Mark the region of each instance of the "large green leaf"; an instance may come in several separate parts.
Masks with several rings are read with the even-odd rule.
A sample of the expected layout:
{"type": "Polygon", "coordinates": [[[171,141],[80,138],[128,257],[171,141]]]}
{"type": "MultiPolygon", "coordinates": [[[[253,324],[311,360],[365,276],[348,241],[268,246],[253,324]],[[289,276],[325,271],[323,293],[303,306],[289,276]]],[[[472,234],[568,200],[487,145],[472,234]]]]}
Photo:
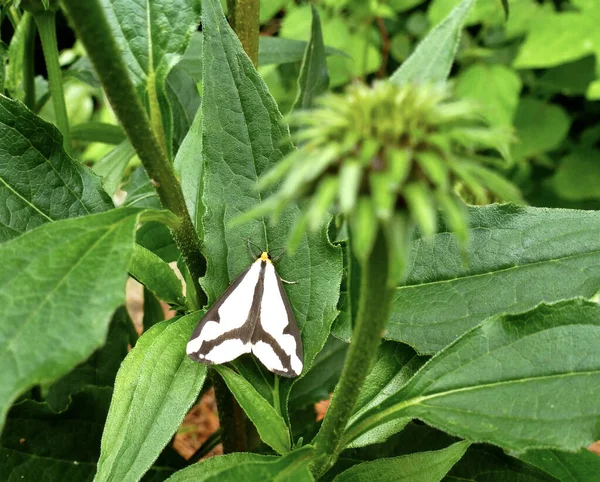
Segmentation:
{"type": "Polygon", "coordinates": [[[277,453],[284,454],[290,450],[290,436],[289,431],[283,418],[267,400],[243,377],[232,370],[224,366],[215,366],[216,369],[225,382],[248,417],[255,425],[260,436],[263,441],[274,449],[277,453]]]}
{"type": "MultiPolygon", "coordinates": [[[[247,248],[248,238],[264,249],[281,248],[286,245],[289,233],[300,212],[297,206],[292,206],[283,212],[275,225],[262,218],[232,227],[231,220],[260,203],[265,194],[257,192],[257,178],[292,150],[288,128],[282,124],[282,118],[264,83],[243,51],[240,43],[223,16],[219,2],[215,0],[205,0],[202,5],[204,44],[203,93],[202,111],[203,121],[203,157],[205,162],[203,201],[206,211],[203,220],[205,251],[208,262],[207,273],[202,283],[210,302],[214,302],[226,288],[252,261],[247,248]]],[[[342,268],[340,252],[330,244],[323,230],[318,233],[304,236],[294,256],[284,255],[277,264],[277,270],[283,278],[298,284],[286,286],[286,291],[293,307],[304,344],[304,370],[309,369],[316,355],[326,342],[335,314],[342,268]]],[[[273,378],[260,376],[251,382],[260,393],[264,390],[258,386],[273,378]]],[[[286,392],[293,382],[283,379],[279,386],[286,392]]]]}
{"type": "Polygon", "coordinates": [[[413,53],[393,74],[389,79],[396,84],[404,84],[410,82],[444,82],[448,76],[458,48],[464,22],[476,0],[464,0],[452,10],[444,20],[438,25],[422,40],[413,53]]]}
{"type": "Polygon", "coordinates": [[[577,296],[592,297],[600,288],[600,239],[597,234],[600,227],[600,213],[572,210],[556,210],[505,205],[469,208],[471,232],[468,253],[469,266],[463,265],[460,248],[450,233],[443,230],[429,241],[415,240],[410,267],[403,285],[398,288],[386,337],[409,344],[421,353],[434,353],[486,318],[503,313],[519,313],[530,309],[542,302],[552,302],[577,296]]]}
{"type": "Polygon", "coordinates": [[[329,77],[324,46],[320,19],[317,8],[311,4],[312,19],[311,34],[310,40],[306,47],[302,63],[298,80],[298,93],[292,109],[305,109],[311,107],[316,97],[326,92],[329,85],[329,77]]]}
{"type": "Polygon", "coordinates": [[[168,479],[168,482],[240,482],[263,482],[267,481],[280,482],[310,482],[314,480],[309,469],[309,463],[314,451],[312,446],[305,446],[282,457],[277,457],[246,453],[238,453],[222,456],[212,457],[205,461],[191,466],[176,473],[168,479]]]}
{"type": "Polygon", "coordinates": [[[597,340],[600,335],[600,305],[582,300],[572,300],[549,305],[542,305],[528,313],[492,317],[470,331],[437,355],[420,370],[408,384],[365,414],[350,427],[348,438],[353,439],[370,428],[395,419],[415,417],[443,430],[473,441],[484,441],[517,451],[549,447],[572,452],[600,438],[600,411],[594,395],[600,376],[600,353],[597,349],[597,340]]]}
{"type": "Polygon", "coordinates": [[[100,0],[116,41],[122,53],[123,58],[131,73],[131,77],[141,96],[147,96],[152,100],[153,96],[160,107],[168,150],[172,136],[172,120],[166,85],[167,76],[172,68],[180,61],[189,44],[193,32],[197,29],[200,13],[199,2],[195,0],[154,0],[150,2],[146,0],[100,0]]]}
{"type": "Polygon", "coordinates": [[[35,384],[50,382],[66,373],[77,364],[83,361],[104,342],[111,315],[125,300],[125,286],[128,265],[133,249],[134,232],[140,210],[128,208],[47,224],[0,245],[0,258],[2,262],[0,273],[0,306],[2,311],[0,329],[0,364],[3,368],[0,374],[0,426],[3,421],[9,404],[25,389],[35,384]]]}
{"type": "Polygon", "coordinates": [[[47,222],[104,211],[112,207],[112,202],[101,186],[100,179],[89,169],[70,158],[62,147],[62,136],[55,127],[36,116],[23,105],[0,94],[0,243],[47,222]]]}
{"type": "Polygon", "coordinates": [[[527,452],[521,455],[520,459],[538,467],[563,482],[586,482],[591,481],[600,474],[600,456],[586,449],[583,449],[575,453],[561,452],[554,450],[539,450],[527,452]]]}
{"type": "Polygon", "coordinates": [[[439,482],[464,454],[470,444],[466,442],[458,442],[444,449],[434,451],[414,453],[393,458],[382,458],[378,460],[363,463],[355,466],[335,477],[334,482],[358,482],[368,480],[375,480],[385,482],[439,482]]]}
{"type": "Polygon", "coordinates": [[[113,398],[102,439],[101,454],[95,481],[123,481],[139,480],[153,463],[179,427],[186,413],[197,397],[206,376],[206,366],[194,362],[187,357],[185,349],[188,340],[202,313],[193,313],[175,321],[167,321],[156,324],[138,340],[137,344],[124,361],[116,379],[113,398]]]}

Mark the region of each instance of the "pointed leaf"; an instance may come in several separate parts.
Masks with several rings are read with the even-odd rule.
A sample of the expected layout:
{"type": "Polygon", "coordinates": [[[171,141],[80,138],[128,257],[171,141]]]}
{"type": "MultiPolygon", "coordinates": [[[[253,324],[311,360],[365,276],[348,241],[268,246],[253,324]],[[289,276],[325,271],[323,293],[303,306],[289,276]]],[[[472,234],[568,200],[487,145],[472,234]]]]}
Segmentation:
{"type": "Polygon", "coordinates": [[[206,366],[189,360],[185,352],[186,344],[202,313],[196,312],[177,320],[158,323],[142,336],[124,361],[116,379],[113,398],[102,439],[101,454],[95,481],[116,480],[139,480],[152,465],[178,428],[187,412],[198,396],[206,375],[206,366]]]}
{"type": "Polygon", "coordinates": [[[413,53],[394,73],[390,78],[391,82],[399,85],[411,82],[445,82],[448,76],[458,48],[464,22],[476,0],[464,0],[451,11],[449,15],[422,40],[413,53]]]}
{"type": "Polygon", "coordinates": [[[62,148],[62,136],[54,126],[42,120],[18,102],[7,98],[0,94],[0,242],[5,241],[47,222],[109,210],[112,206],[112,202],[101,186],[99,178],[91,170],[70,158],[62,148]]]}
{"type": "Polygon", "coordinates": [[[94,172],[102,177],[102,184],[106,192],[113,196],[123,178],[127,165],[132,157],[135,155],[135,151],[129,140],[126,139],[93,165],[94,172]]]}
{"type": "Polygon", "coordinates": [[[426,244],[421,240],[415,240],[409,263],[410,269],[397,292],[385,337],[406,343],[421,353],[435,353],[486,318],[503,313],[518,313],[531,309],[542,302],[553,302],[578,296],[593,297],[600,288],[600,239],[597,235],[600,224],[600,214],[592,211],[556,210],[508,205],[468,208],[471,229],[467,255],[468,265],[463,264],[460,244],[443,229],[426,244]],[[444,258],[444,263],[435,262],[444,258]]]}
{"type": "Polygon", "coordinates": [[[0,256],[3,265],[0,274],[0,304],[2,311],[0,330],[0,366],[4,367],[0,375],[0,426],[4,420],[8,406],[23,391],[34,384],[47,383],[65,374],[77,364],[83,361],[104,342],[111,315],[117,307],[124,303],[126,272],[133,249],[134,232],[139,212],[134,209],[118,209],[105,213],[47,224],[1,245],[0,256]]]}
{"type": "Polygon", "coordinates": [[[600,332],[600,305],[582,300],[573,300],[539,307],[524,314],[492,317],[464,335],[433,358],[406,385],[361,417],[351,430],[356,437],[370,428],[395,419],[417,417],[436,427],[472,441],[483,441],[517,451],[548,447],[569,451],[577,450],[600,438],[600,409],[594,399],[594,389],[600,381],[600,355],[595,344],[600,332]]]}
{"type": "Polygon", "coordinates": [[[442,450],[416,453],[393,458],[386,458],[357,465],[337,476],[333,482],[357,482],[363,480],[376,480],[384,482],[439,482],[464,454],[470,444],[466,442],[458,442],[442,450]]]}

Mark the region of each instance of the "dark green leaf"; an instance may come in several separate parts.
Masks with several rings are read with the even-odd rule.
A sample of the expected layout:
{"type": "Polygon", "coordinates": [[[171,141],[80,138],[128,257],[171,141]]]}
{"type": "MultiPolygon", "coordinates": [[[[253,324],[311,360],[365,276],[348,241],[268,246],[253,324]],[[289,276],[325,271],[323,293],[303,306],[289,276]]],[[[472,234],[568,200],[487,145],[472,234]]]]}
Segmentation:
{"type": "Polygon", "coordinates": [[[183,57],[177,65],[177,67],[181,68],[197,82],[201,81],[202,75],[202,61],[203,39],[202,32],[198,31],[193,32],[187,49],[183,57]]]}
{"type": "Polygon", "coordinates": [[[140,245],[136,244],[134,250],[129,269],[130,274],[151,291],[160,299],[175,307],[185,307],[185,299],[182,292],[183,288],[180,280],[171,267],[158,256],[140,245]]]}
{"type": "Polygon", "coordinates": [[[586,446],[600,438],[600,410],[594,396],[594,389],[600,381],[600,356],[595,341],[600,334],[600,305],[582,300],[573,300],[542,306],[523,314],[492,317],[464,335],[437,355],[418,372],[409,383],[361,417],[349,431],[348,439],[355,438],[368,429],[396,419],[417,417],[434,426],[472,441],[484,441],[517,451],[546,447],[570,451],[586,446]]]}
{"type": "Polygon", "coordinates": [[[166,80],[167,92],[171,107],[173,119],[173,151],[177,152],[187,134],[199,108],[201,100],[194,80],[185,70],[177,66],[171,70],[166,80]]]}
{"type": "Polygon", "coordinates": [[[0,41],[0,93],[4,93],[4,86],[6,74],[6,63],[8,51],[8,48],[4,42],[0,41]]]}
{"type": "Polygon", "coordinates": [[[562,452],[554,450],[540,450],[527,452],[521,455],[520,459],[533,465],[538,467],[563,482],[586,482],[591,481],[600,474],[600,456],[586,449],[574,453],[562,452]]]}
{"type": "Polygon", "coordinates": [[[93,67],[91,60],[86,55],[76,60],[67,70],[63,71],[63,80],[73,78],[94,88],[98,88],[101,86],[100,81],[93,67]]]}
{"type": "Polygon", "coordinates": [[[470,224],[470,243],[468,249],[468,266],[463,265],[460,247],[454,238],[444,229],[429,241],[415,240],[409,265],[410,269],[402,286],[398,288],[386,337],[409,344],[421,353],[434,353],[486,318],[502,313],[519,313],[530,309],[542,302],[552,302],[577,296],[592,297],[600,287],[600,240],[597,235],[600,224],[600,214],[591,211],[555,210],[507,205],[469,208],[470,224]],[[443,264],[435,260],[445,259],[443,264]]]}
{"type": "Polygon", "coordinates": [[[154,325],[164,320],[165,318],[161,303],[151,291],[144,287],[143,290],[144,301],[143,308],[143,331],[146,332],[154,325]]]}
{"type": "Polygon", "coordinates": [[[0,275],[0,303],[3,321],[0,325],[0,366],[4,367],[0,375],[0,424],[4,419],[8,405],[25,389],[35,384],[50,382],[63,375],[86,358],[104,342],[110,318],[115,309],[124,303],[126,273],[133,250],[134,233],[139,211],[134,209],[118,209],[105,213],[47,224],[0,245],[0,255],[3,265],[0,275]]]}
{"type": "Polygon", "coordinates": [[[87,143],[97,142],[116,145],[125,140],[125,135],[122,129],[116,125],[98,122],[85,122],[71,127],[71,136],[74,141],[89,142],[87,143]]]}
{"type": "Polygon", "coordinates": [[[38,482],[54,482],[58,480],[67,480],[70,482],[92,482],[95,469],[95,463],[75,463],[71,461],[61,460],[44,457],[35,456],[0,447],[0,473],[7,482],[31,480],[38,482]]]}
{"type": "Polygon", "coordinates": [[[147,222],[138,229],[136,239],[137,243],[156,254],[165,262],[169,263],[177,260],[179,256],[179,251],[168,228],[163,224],[156,222],[147,222]]]}
{"type": "Polygon", "coordinates": [[[180,425],[186,413],[197,397],[206,376],[206,366],[194,362],[187,357],[184,349],[202,313],[193,313],[175,321],[167,321],[157,324],[142,336],[124,361],[117,376],[113,398],[102,439],[102,449],[95,480],[138,480],[151,466],[180,425]]]}
{"type": "Polygon", "coordinates": [[[320,20],[318,12],[314,5],[311,4],[312,18],[311,36],[306,48],[303,59],[298,80],[298,93],[292,109],[305,109],[311,107],[315,98],[327,91],[329,84],[329,77],[326,59],[326,54],[323,40],[320,20]]]}
{"type": "Polygon", "coordinates": [[[474,445],[469,448],[464,456],[453,468],[448,476],[444,478],[444,482],[559,482],[555,478],[549,475],[533,466],[508,456],[497,448],[483,445],[474,445]]]}
{"type": "Polygon", "coordinates": [[[24,107],[21,103],[0,95],[0,242],[5,241],[47,222],[104,211],[113,207],[110,199],[102,189],[99,178],[87,168],[70,158],[62,148],[62,136],[54,126],[45,122],[24,107]]]}
{"type": "Polygon", "coordinates": [[[51,408],[56,411],[65,409],[71,401],[71,395],[81,391],[84,387],[92,385],[103,387],[112,387],[118,370],[122,361],[128,353],[128,348],[132,326],[132,322],[124,307],[120,307],[114,314],[110,323],[107,337],[102,347],[91,355],[85,362],[77,366],[65,376],[53,383],[50,387],[46,396],[46,400],[51,408]]]}
{"type": "Polygon", "coordinates": [[[466,442],[458,442],[442,450],[410,454],[393,458],[382,458],[378,460],[364,463],[357,465],[337,476],[333,481],[337,482],[358,482],[366,480],[375,480],[386,482],[404,481],[409,482],[439,482],[464,454],[470,444],[466,442]]]}
{"type": "Polygon", "coordinates": [[[288,428],[283,418],[269,402],[243,377],[225,366],[220,365],[216,365],[215,368],[223,379],[235,397],[239,404],[257,428],[258,433],[263,441],[277,452],[283,454],[290,450],[290,436],[288,428]]]}
{"type": "Polygon", "coordinates": [[[600,166],[598,162],[600,158],[600,150],[589,148],[577,148],[572,151],[565,157],[562,160],[552,179],[552,183],[556,192],[561,198],[572,201],[580,201],[588,199],[600,199],[600,166]]]}
{"type": "Polygon", "coordinates": [[[203,462],[191,466],[176,473],[168,479],[168,482],[236,482],[263,482],[267,481],[280,482],[310,482],[314,480],[309,469],[309,463],[314,451],[311,446],[305,446],[282,457],[266,456],[248,453],[238,453],[222,456],[213,457],[203,462]]]}
{"type": "Polygon", "coordinates": [[[160,209],[161,204],[155,189],[143,167],[140,166],[133,171],[127,183],[122,188],[127,194],[124,205],[127,206],[131,206],[160,209]]]}
{"type": "MultiPolygon", "coordinates": [[[[247,250],[248,238],[263,249],[281,248],[286,245],[289,234],[300,212],[297,206],[291,206],[282,213],[277,224],[272,224],[262,217],[231,228],[230,221],[242,213],[258,205],[265,195],[256,191],[258,177],[271,168],[292,150],[288,129],[283,123],[275,102],[244,52],[239,41],[223,16],[219,2],[215,0],[205,0],[202,4],[204,51],[202,119],[203,127],[203,158],[205,163],[203,200],[206,210],[203,220],[205,251],[208,261],[207,274],[203,284],[210,302],[214,302],[226,288],[252,261],[247,250]]],[[[295,313],[304,344],[304,366],[306,372],[326,341],[335,315],[342,267],[339,250],[330,245],[323,229],[320,233],[303,236],[300,246],[294,255],[285,255],[277,264],[277,271],[284,279],[298,283],[285,288],[295,313]]],[[[251,382],[259,392],[264,393],[258,386],[273,378],[261,376],[251,382]]],[[[293,381],[281,380],[282,392],[288,391],[293,381]]],[[[288,397],[284,393],[281,398],[284,405],[288,397]]]]}
{"type": "Polygon", "coordinates": [[[444,82],[447,78],[454,60],[460,39],[464,22],[476,0],[463,0],[455,9],[421,41],[413,53],[390,78],[394,84],[404,84],[410,82],[444,82]]]}

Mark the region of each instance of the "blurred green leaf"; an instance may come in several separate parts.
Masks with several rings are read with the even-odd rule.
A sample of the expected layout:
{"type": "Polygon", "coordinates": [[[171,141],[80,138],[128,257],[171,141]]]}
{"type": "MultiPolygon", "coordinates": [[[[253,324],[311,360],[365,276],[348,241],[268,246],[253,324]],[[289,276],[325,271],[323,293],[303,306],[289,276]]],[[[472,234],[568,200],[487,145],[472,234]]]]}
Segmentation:
{"type": "Polygon", "coordinates": [[[105,339],[110,318],[115,309],[124,303],[126,272],[133,249],[134,232],[139,212],[135,209],[118,209],[105,213],[47,224],[0,245],[0,258],[3,262],[3,268],[0,272],[0,301],[3,322],[0,326],[0,366],[5,367],[0,376],[0,426],[11,402],[26,389],[36,384],[50,382],[65,374],[73,367],[87,358],[105,339]]]}
{"type": "Polygon", "coordinates": [[[7,98],[0,94],[0,177],[3,181],[0,187],[0,243],[47,222],[109,210],[112,206],[112,202],[100,185],[100,180],[91,170],[70,158],[62,148],[62,137],[57,129],[36,116],[19,102],[7,98]]]}
{"type": "Polygon", "coordinates": [[[335,477],[334,482],[353,482],[363,480],[377,480],[383,482],[439,482],[464,454],[470,444],[466,442],[458,442],[442,450],[416,453],[393,458],[382,458],[378,460],[363,463],[355,466],[335,477]]]}
{"type": "Polygon", "coordinates": [[[0,41],[0,93],[4,93],[4,87],[6,75],[6,62],[8,55],[8,48],[4,42],[0,41]]]}
{"type": "Polygon", "coordinates": [[[411,56],[390,76],[390,81],[396,84],[402,84],[410,82],[444,82],[448,76],[455,57],[465,20],[476,0],[463,0],[460,4],[420,42],[411,56]]]}
{"type": "Polygon", "coordinates": [[[87,142],[88,143],[96,142],[116,145],[125,140],[125,135],[122,129],[116,125],[98,122],[83,122],[72,127],[71,132],[72,139],[75,141],[87,142]]]}
{"type": "Polygon", "coordinates": [[[521,81],[518,75],[513,70],[501,65],[476,64],[461,72],[456,84],[456,94],[460,97],[472,99],[480,105],[483,114],[492,126],[511,126],[513,118],[519,102],[519,95],[521,88],[521,81]]]}
{"type": "Polygon", "coordinates": [[[574,210],[556,210],[508,205],[493,205],[485,207],[469,207],[470,240],[467,256],[470,265],[463,265],[459,243],[443,228],[429,241],[415,239],[406,278],[398,289],[385,337],[409,344],[421,353],[435,353],[486,318],[503,313],[518,313],[531,309],[543,302],[552,302],[579,296],[593,297],[600,288],[600,243],[597,234],[600,224],[599,213],[574,210]],[[444,263],[435,262],[442,259],[444,263]]]}
{"type": "Polygon", "coordinates": [[[593,395],[594,388],[600,377],[600,356],[594,341],[600,334],[600,305],[582,300],[570,300],[550,305],[542,305],[524,314],[494,316],[464,335],[433,358],[399,391],[387,394],[387,398],[362,416],[348,432],[348,438],[355,438],[369,429],[396,419],[416,417],[434,426],[472,441],[483,441],[516,451],[548,447],[571,451],[581,448],[600,438],[600,413],[593,395]]]}
{"type": "Polygon", "coordinates": [[[588,199],[600,199],[600,150],[589,148],[577,148],[562,159],[552,179],[552,184],[556,192],[561,198],[572,201],[580,201],[588,199]]]}
{"type": "Polygon", "coordinates": [[[92,166],[97,175],[102,176],[102,184],[106,192],[112,196],[116,191],[123,178],[127,166],[131,158],[135,155],[135,150],[127,138],[92,166]]]}
{"type": "MultiPolygon", "coordinates": [[[[273,37],[261,36],[259,39],[259,66],[264,66],[274,64],[283,64],[303,61],[305,54],[311,43],[301,40],[296,40],[280,37],[273,37]]],[[[336,55],[346,57],[350,57],[344,51],[323,45],[322,51],[319,55],[327,56],[336,55]]],[[[321,43],[323,42],[321,37],[321,43]]]]}
{"type": "Polygon", "coordinates": [[[556,67],[545,70],[537,80],[537,85],[553,93],[560,93],[565,95],[574,96],[585,95],[588,88],[596,77],[596,61],[594,55],[589,55],[578,60],[571,62],[562,64],[556,67]]]}
{"type": "Polygon", "coordinates": [[[116,379],[113,398],[102,438],[101,454],[95,481],[114,480],[139,480],[151,466],[177,430],[187,412],[196,399],[206,376],[206,366],[194,362],[186,356],[185,347],[202,313],[196,312],[177,320],[158,323],[142,336],[123,362],[116,379]]]}

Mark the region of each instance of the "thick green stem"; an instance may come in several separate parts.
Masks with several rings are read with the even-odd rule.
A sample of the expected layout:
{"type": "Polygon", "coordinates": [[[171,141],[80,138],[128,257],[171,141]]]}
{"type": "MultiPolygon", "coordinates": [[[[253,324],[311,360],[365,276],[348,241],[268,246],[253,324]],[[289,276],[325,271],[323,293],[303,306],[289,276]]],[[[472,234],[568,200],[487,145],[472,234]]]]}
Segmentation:
{"type": "Polygon", "coordinates": [[[227,0],[229,18],[229,22],[239,38],[246,53],[252,61],[255,67],[258,65],[260,13],[260,0],[227,0]]]}
{"type": "Polygon", "coordinates": [[[199,283],[199,278],[205,274],[206,263],[201,253],[198,238],[186,206],[181,186],[167,157],[151,126],[147,115],[139,99],[111,30],[98,0],[64,0],[63,3],[74,24],[76,32],[86,49],[93,63],[112,106],[154,185],[163,206],[170,210],[181,219],[180,225],[172,229],[173,237],[179,248],[192,277],[199,299],[198,306],[202,306],[207,302],[199,283]]]}
{"type": "Polygon", "coordinates": [[[390,313],[393,290],[387,288],[388,274],[388,250],[384,234],[380,229],[372,252],[367,260],[361,266],[360,298],[351,342],[341,377],[333,396],[322,426],[314,441],[316,452],[316,460],[312,468],[314,474],[317,478],[321,476],[332,466],[343,449],[342,438],[348,422],[353,412],[360,390],[376,356],[378,347],[390,313]]]}
{"type": "Polygon", "coordinates": [[[224,453],[243,452],[247,450],[245,422],[244,413],[225,383],[221,378],[216,371],[211,369],[210,372],[211,379],[215,393],[215,399],[217,404],[220,427],[221,438],[224,453]]]}
{"type": "MultiPolygon", "coordinates": [[[[63,143],[65,151],[70,154],[72,150],[71,140],[68,119],[64,95],[62,74],[59,62],[59,55],[57,45],[56,29],[55,20],[56,14],[52,11],[41,11],[33,14],[41,40],[48,76],[50,93],[52,100],[55,114],[56,124],[63,136],[63,143]]],[[[28,59],[24,59],[25,65],[28,63],[28,59]]]]}
{"type": "Polygon", "coordinates": [[[30,110],[34,110],[36,102],[35,77],[34,65],[35,55],[35,46],[36,28],[31,14],[25,13],[23,16],[21,21],[26,22],[25,29],[24,39],[23,76],[24,103],[30,110]]]}

